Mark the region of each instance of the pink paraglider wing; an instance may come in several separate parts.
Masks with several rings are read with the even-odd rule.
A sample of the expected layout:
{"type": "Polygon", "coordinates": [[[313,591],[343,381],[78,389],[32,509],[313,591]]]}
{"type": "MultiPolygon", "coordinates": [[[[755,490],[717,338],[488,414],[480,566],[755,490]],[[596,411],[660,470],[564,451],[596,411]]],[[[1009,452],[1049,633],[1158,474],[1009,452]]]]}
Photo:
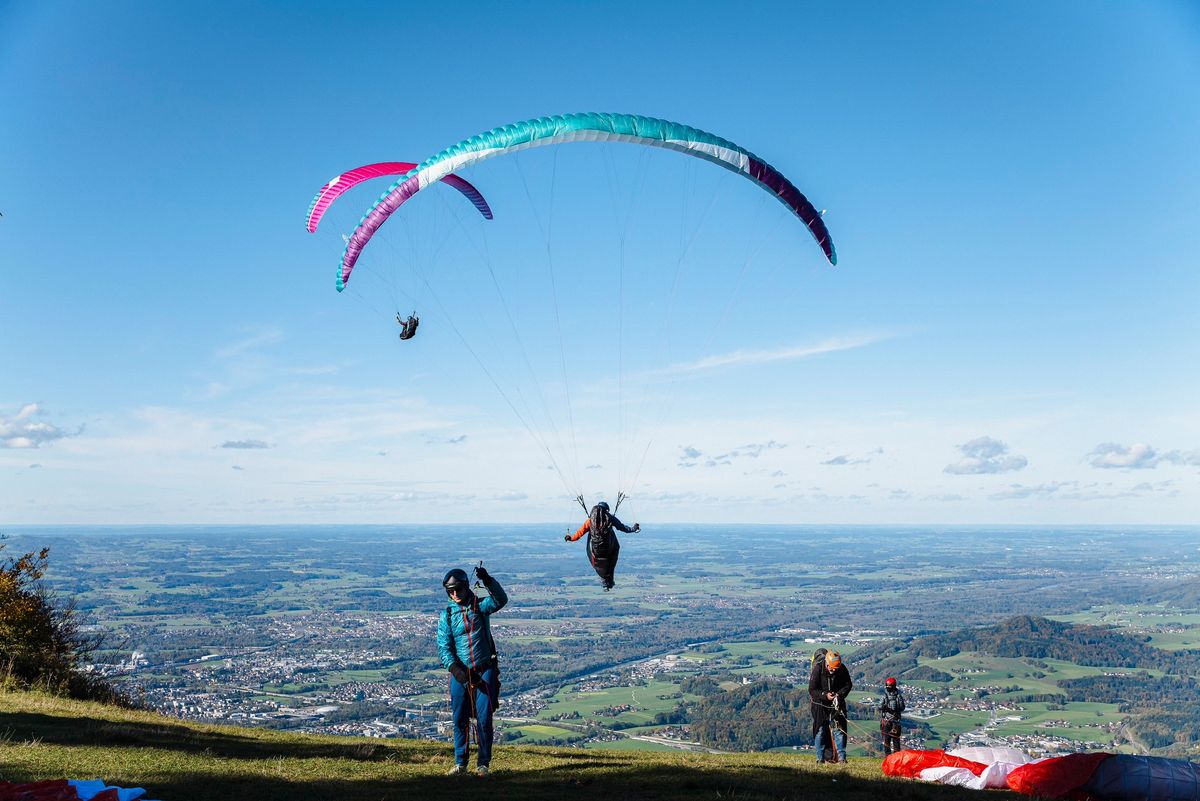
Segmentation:
{"type": "MultiPolygon", "coordinates": [[[[413,169],[416,165],[408,162],[382,162],[359,167],[339,175],[327,183],[317,194],[310,205],[306,219],[306,229],[311,233],[315,233],[323,215],[338,197],[352,187],[364,181],[379,177],[405,174],[413,169]]],[[[449,174],[442,178],[443,182],[454,188],[467,197],[481,214],[487,219],[493,219],[492,211],[480,192],[470,183],[454,174],[449,174]]]]}

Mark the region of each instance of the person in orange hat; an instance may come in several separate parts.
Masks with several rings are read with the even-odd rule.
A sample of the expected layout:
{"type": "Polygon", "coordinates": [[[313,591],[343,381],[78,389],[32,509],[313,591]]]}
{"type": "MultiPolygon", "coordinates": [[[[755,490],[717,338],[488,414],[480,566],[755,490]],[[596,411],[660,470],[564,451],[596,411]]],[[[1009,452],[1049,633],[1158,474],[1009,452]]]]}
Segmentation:
{"type": "Polygon", "coordinates": [[[853,686],[849,672],[842,662],[839,651],[827,651],[823,664],[816,666],[810,676],[809,688],[813,726],[813,739],[819,765],[825,762],[822,741],[827,735],[833,740],[836,750],[834,761],[847,762],[846,748],[847,715],[846,698],[853,686]]]}

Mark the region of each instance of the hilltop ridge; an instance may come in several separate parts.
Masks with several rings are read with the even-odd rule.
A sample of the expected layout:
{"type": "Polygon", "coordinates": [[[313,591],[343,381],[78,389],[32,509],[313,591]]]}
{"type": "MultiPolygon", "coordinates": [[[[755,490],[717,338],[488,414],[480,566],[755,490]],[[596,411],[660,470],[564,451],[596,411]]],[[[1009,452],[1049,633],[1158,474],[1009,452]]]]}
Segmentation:
{"type": "Polygon", "coordinates": [[[976,797],[972,791],[882,777],[879,760],[857,759],[849,765],[818,767],[805,755],[781,754],[716,755],[645,753],[515,746],[497,747],[493,762],[494,774],[486,779],[445,777],[452,760],[450,744],[422,740],[343,738],[197,724],[155,714],[25,692],[3,692],[0,701],[0,780],[21,782],[55,778],[102,778],[117,785],[146,787],[150,797],[167,801],[204,801],[235,798],[244,801],[320,798],[354,801],[461,799],[464,793],[479,792],[483,782],[494,797],[529,799],[630,799],[695,801],[699,799],[799,799],[834,793],[838,798],[859,801],[887,796],[898,801],[976,797]]]}

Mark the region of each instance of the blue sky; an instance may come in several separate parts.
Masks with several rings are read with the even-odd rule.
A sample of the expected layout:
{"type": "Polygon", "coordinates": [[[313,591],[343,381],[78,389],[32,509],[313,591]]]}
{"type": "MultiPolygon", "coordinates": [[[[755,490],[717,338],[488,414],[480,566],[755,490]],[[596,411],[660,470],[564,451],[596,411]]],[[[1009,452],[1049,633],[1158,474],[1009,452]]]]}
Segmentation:
{"type": "Polygon", "coordinates": [[[750,3],[737,7],[691,3],[520,4],[114,3],[0,2],[0,338],[0,522],[351,522],[566,521],[574,517],[568,494],[632,493],[628,515],[644,521],[1067,523],[1193,523],[1200,519],[1200,147],[1200,12],[1193,3],[750,3]],[[491,160],[467,173],[498,211],[487,224],[451,193],[424,192],[383,228],[343,296],[332,288],[342,239],[383,187],[348,192],[313,237],[300,220],[315,190],[338,172],[375,160],[419,160],[474,133],[537,115],[593,109],[673,118],[731,139],[772,162],[826,212],[841,262],[831,270],[801,225],[750,183],[697,160],[620,145],[573,145],[491,160]],[[423,320],[417,339],[399,343],[392,315],[417,309],[423,320]]]}

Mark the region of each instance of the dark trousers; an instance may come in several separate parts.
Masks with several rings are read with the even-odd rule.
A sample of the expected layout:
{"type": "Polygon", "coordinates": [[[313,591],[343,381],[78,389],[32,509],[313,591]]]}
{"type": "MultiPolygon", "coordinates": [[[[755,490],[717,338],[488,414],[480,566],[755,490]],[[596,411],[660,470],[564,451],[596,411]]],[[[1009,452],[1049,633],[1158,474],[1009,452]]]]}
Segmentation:
{"type": "Polygon", "coordinates": [[[493,739],[493,715],[499,695],[499,673],[497,668],[491,667],[479,673],[472,672],[472,677],[476,683],[470,688],[454,679],[449,680],[453,716],[455,761],[464,767],[469,759],[469,746],[471,718],[476,718],[475,732],[478,749],[477,763],[480,767],[490,764],[493,739]]]}
{"type": "Polygon", "coordinates": [[[902,727],[900,721],[883,720],[880,725],[883,748],[885,755],[893,753],[902,750],[901,741],[901,735],[902,727]]]}
{"type": "Polygon", "coordinates": [[[594,551],[590,540],[587,547],[589,558],[594,569],[600,578],[603,585],[607,588],[614,586],[614,575],[619,555],[620,545],[614,538],[610,547],[601,552],[594,551]]]}

